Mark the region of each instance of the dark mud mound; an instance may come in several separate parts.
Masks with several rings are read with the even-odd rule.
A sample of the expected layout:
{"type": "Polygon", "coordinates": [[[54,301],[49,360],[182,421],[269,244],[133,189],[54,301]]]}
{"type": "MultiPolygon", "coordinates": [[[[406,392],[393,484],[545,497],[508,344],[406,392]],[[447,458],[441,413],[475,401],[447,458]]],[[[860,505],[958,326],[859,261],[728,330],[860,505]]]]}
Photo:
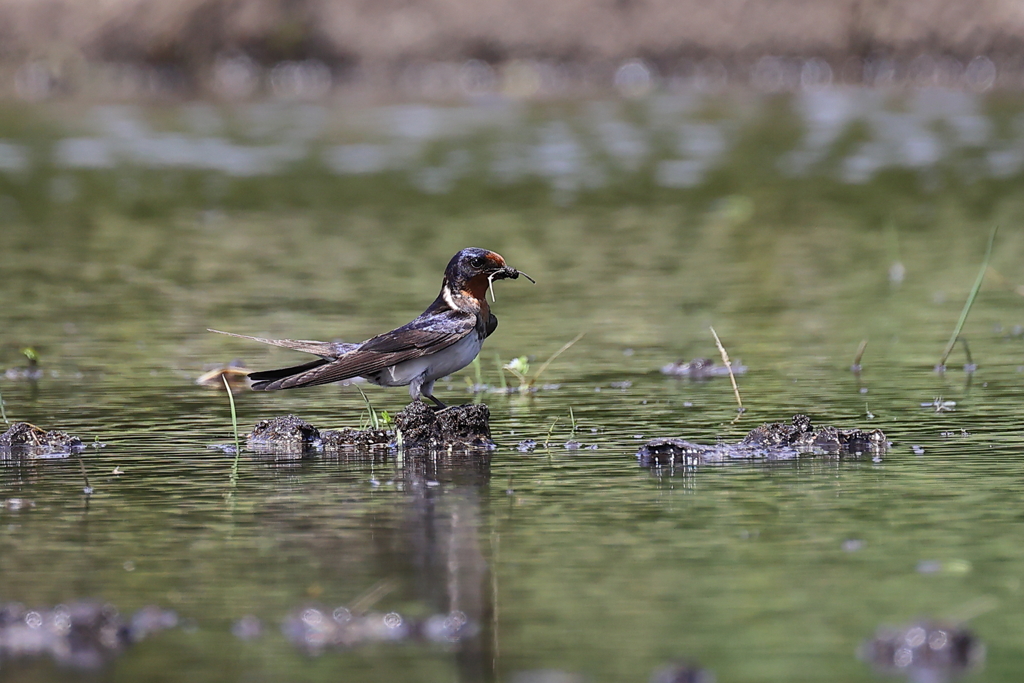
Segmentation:
{"type": "Polygon", "coordinates": [[[328,430],[322,431],[304,420],[293,415],[288,415],[258,422],[247,437],[247,447],[256,453],[266,455],[299,457],[321,452],[382,448],[388,448],[393,440],[393,435],[390,431],[376,429],[358,430],[354,429],[328,430]]]}
{"type": "Polygon", "coordinates": [[[155,632],[177,626],[178,620],[176,613],[156,607],[143,608],[127,619],[123,618],[114,606],[96,601],[82,601],[41,609],[30,609],[18,603],[0,604],[0,661],[48,657],[62,665],[82,669],[96,669],[111,661],[128,646],[139,642],[155,632]]]}
{"type": "Polygon", "coordinates": [[[415,400],[393,418],[397,430],[375,429],[359,429],[321,430],[293,414],[258,422],[247,436],[247,447],[258,454],[292,458],[321,453],[339,453],[398,448],[421,450],[444,450],[489,449],[494,447],[490,437],[489,408],[483,404],[456,406],[437,411],[415,400]]]}
{"type": "Polygon", "coordinates": [[[386,449],[391,447],[394,437],[393,432],[381,429],[368,429],[362,430],[346,428],[339,430],[329,430],[321,432],[321,439],[322,447],[325,452],[340,452],[362,450],[386,449]]]}
{"type": "Polygon", "coordinates": [[[489,409],[484,403],[450,407],[436,411],[417,401],[410,404],[393,418],[401,433],[402,441],[405,448],[432,450],[449,448],[460,449],[494,448],[489,426],[489,409]]]}
{"type": "Polygon", "coordinates": [[[985,648],[970,631],[956,625],[929,620],[923,620],[902,628],[882,628],[877,631],[874,638],[863,645],[860,651],[861,659],[867,662],[880,674],[902,674],[913,681],[927,681],[937,683],[949,681],[979,666],[984,660],[985,648]]]}
{"type": "Polygon", "coordinates": [[[292,414],[267,420],[260,420],[246,438],[248,448],[258,453],[271,455],[302,454],[319,449],[321,439],[319,429],[292,414]]]}
{"type": "Polygon", "coordinates": [[[14,422],[7,431],[0,435],[0,457],[12,455],[17,456],[42,457],[66,457],[84,449],[84,445],[78,437],[56,430],[48,431],[26,422],[14,422]]]}
{"type": "Polygon", "coordinates": [[[697,444],[678,438],[657,438],[649,441],[636,453],[641,465],[646,467],[685,466],[733,460],[790,460],[808,454],[844,457],[870,455],[879,456],[887,450],[889,443],[881,430],[840,429],[830,426],[815,428],[807,415],[795,415],[790,424],[778,423],[766,423],[754,429],[739,443],[710,445],[697,444]]]}

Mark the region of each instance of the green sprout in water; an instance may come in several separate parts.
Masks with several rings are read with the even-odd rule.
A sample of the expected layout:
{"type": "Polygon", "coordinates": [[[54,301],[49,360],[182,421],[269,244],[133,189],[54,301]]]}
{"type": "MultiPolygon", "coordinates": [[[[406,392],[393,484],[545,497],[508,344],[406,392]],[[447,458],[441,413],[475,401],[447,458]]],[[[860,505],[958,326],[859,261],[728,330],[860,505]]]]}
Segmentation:
{"type": "Polygon", "coordinates": [[[33,367],[38,365],[39,359],[39,354],[34,348],[30,347],[26,347],[21,349],[21,353],[28,359],[29,365],[33,367]]]}
{"type": "Polygon", "coordinates": [[[230,487],[227,497],[230,500],[237,484],[239,459],[241,450],[238,432],[238,425],[236,409],[231,389],[226,376],[222,375],[221,378],[224,384],[228,399],[230,408],[231,419],[234,438],[235,451],[229,479],[230,487]]]}
{"type": "Polygon", "coordinates": [[[367,396],[360,386],[357,383],[355,386],[361,395],[365,404],[369,418],[369,424],[372,429],[376,430],[380,430],[381,420],[377,412],[373,407],[367,396]]]}

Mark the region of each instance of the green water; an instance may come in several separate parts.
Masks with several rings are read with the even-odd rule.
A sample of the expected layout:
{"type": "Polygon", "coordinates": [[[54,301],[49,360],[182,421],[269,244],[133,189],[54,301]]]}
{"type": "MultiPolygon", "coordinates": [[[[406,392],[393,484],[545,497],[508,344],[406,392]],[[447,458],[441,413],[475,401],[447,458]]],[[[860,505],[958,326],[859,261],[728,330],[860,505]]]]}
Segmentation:
{"type": "MultiPolygon", "coordinates": [[[[95,493],[86,499],[77,460],[0,460],[0,499],[29,498],[35,507],[0,511],[0,600],[43,606],[85,598],[107,599],[126,612],[154,603],[177,611],[185,626],[152,636],[100,671],[79,674],[38,662],[0,662],[0,680],[353,681],[516,680],[543,669],[572,673],[591,681],[642,681],[672,659],[691,658],[727,681],[870,681],[876,674],[855,653],[876,628],[930,616],[964,620],[987,648],[986,664],[971,680],[1015,682],[1024,666],[1021,400],[1024,396],[1024,231],[1021,169],[992,156],[1018,149],[1024,98],[972,98],[943,119],[876,133],[857,115],[816,148],[814,117],[801,116],[799,101],[736,95],[695,102],[568,103],[456,110],[487,125],[449,124],[424,133],[400,128],[450,110],[287,106],[233,110],[183,105],[122,110],[8,107],[0,119],[0,365],[24,365],[21,347],[35,347],[46,375],[36,383],[0,377],[7,416],[106,443],[82,456],[95,493]],[[464,245],[491,248],[538,281],[498,282],[495,310],[501,324],[480,355],[481,381],[498,385],[498,364],[526,354],[537,365],[580,332],[586,336],[549,366],[535,395],[470,394],[472,367],[437,385],[442,400],[488,402],[496,444],[490,466],[380,457],[276,462],[243,456],[232,487],[232,457],[207,446],[232,442],[225,394],[193,384],[205,365],[241,358],[256,369],[300,362],[297,354],[206,333],[208,327],[261,336],[357,341],[410,320],[434,298],[448,257],[464,245]],[[634,454],[645,439],[671,435],[711,443],[799,412],[841,427],[882,428],[896,446],[881,459],[732,464],[673,474],[639,468],[634,454]],[[372,608],[416,618],[460,608],[475,620],[479,634],[461,644],[385,643],[309,656],[288,644],[278,625],[302,605],[349,605],[382,581],[390,588],[372,608]],[[749,371],[738,380],[746,411],[738,422],[729,380],[679,381],[657,371],[672,360],[717,356],[709,325],[749,371]],[[248,175],[221,168],[231,149],[175,162],[170,151],[211,138],[245,148],[299,140],[280,165],[248,175]],[[979,370],[967,376],[959,346],[944,376],[933,371],[972,284],[994,223],[1001,224],[989,274],[963,332],[979,370]],[[55,151],[65,139],[119,140],[89,164],[55,151]],[[927,133],[906,159],[858,177],[863,160],[927,133]],[[324,160],[342,146],[367,164],[360,173],[333,170],[324,160]],[[240,641],[230,627],[245,614],[263,620],[262,638],[240,641]],[[794,149],[818,154],[805,172],[784,172],[794,149]],[[550,434],[551,448],[521,453],[515,444],[550,434]],[[861,375],[849,371],[857,345],[867,339],[861,375]],[[979,138],[957,138],[956,127],[987,127],[979,138]],[[920,406],[940,398],[957,404],[948,413],[920,406]],[[570,437],[597,449],[565,450],[570,437]],[[109,121],[147,128],[105,131],[109,121]],[[381,148],[397,157],[374,167],[381,148]]],[[[235,397],[244,430],[260,419],[292,412],[321,427],[361,426],[367,411],[355,388],[333,386],[235,397]]],[[[854,93],[869,114],[900,116],[929,102],[854,93]]],[[[408,401],[404,388],[365,390],[375,408],[395,413],[408,401]]]]}

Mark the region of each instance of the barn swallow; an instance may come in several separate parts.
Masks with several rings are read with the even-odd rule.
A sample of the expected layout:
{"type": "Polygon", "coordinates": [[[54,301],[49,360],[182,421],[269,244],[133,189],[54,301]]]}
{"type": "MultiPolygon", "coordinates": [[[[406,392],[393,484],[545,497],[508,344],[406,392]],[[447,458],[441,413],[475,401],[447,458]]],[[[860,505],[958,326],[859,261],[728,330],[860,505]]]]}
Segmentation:
{"type": "Polygon", "coordinates": [[[496,330],[497,321],[485,298],[495,280],[523,277],[534,282],[529,276],[507,265],[503,257],[494,252],[477,248],[465,248],[455,254],[447,265],[439,294],[423,313],[407,324],[360,343],[326,342],[303,340],[273,340],[218,331],[211,331],[313,354],[319,359],[301,365],[249,374],[253,390],[273,390],[312,386],[362,377],[374,384],[388,387],[408,385],[413,401],[425,397],[442,409],[446,406],[432,394],[435,381],[459,370],[471,363],[481,349],[483,341],[496,330]]]}

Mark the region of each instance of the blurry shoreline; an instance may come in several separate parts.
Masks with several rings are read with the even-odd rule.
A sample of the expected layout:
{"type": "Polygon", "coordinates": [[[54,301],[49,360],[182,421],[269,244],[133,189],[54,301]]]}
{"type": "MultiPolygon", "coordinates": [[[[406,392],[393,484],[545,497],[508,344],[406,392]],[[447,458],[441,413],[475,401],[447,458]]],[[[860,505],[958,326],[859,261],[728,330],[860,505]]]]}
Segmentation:
{"type": "Polygon", "coordinates": [[[965,3],[954,0],[845,0],[827,3],[804,0],[626,1],[597,5],[572,0],[556,3],[503,0],[457,3],[434,0],[408,4],[315,0],[112,0],[102,3],[67,3],[60,0],[0,0],[0,97],[33,101],[55,97],[130,99],[149,96],[208,97],[235,100],[273,96],[289,99],[319,99],[338,92],[362,91],[376,95],[437,99],[492,94],[527,98],[617,90],[625,95],[642,95],[652,90],[715,89],[739,85],[767,92],[782,92],[837,84],[966,88],[975,91],[1024,89],[1024,14],[1018,3],[1002,0],[965,3]]]}

